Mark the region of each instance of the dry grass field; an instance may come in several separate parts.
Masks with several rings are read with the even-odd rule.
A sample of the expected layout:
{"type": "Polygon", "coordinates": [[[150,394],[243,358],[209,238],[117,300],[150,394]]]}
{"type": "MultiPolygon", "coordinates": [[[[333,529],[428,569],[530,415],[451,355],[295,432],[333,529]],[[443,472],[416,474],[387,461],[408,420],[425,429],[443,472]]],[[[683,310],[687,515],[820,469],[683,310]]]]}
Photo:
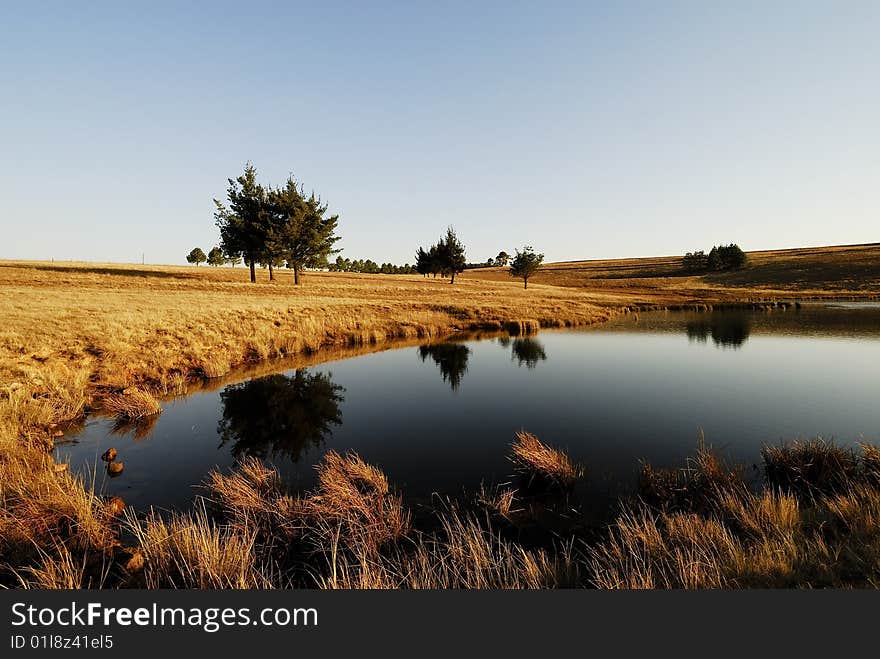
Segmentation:
{"type": "MultiPolygon", "coordinates": [[[[880,246],[866,246],[751,253],[749,268],[733,273],[700,277],[680,274],[675,258],[548,264],[527,291],[498,268],[465,272],[452,287],[447,281],[404,276],[309,273],[298,288],[285,270],[271,283],[263,270],[256,285],[248,283],[245,269],[0,261],[0,486],[0,585],[72,588],[103,585],[280,586],[306,583],[288,569],[292,558],[308,563],[313,586],[373,586],[724,585],[738,582],[655,575],[627,576],[622,543],[638,541],[623,525],[602,549],[573,554],[572,547],[524,548],[477,521],[484,513],[448,508],[428,535],[411,529],[409,514],[380,471],[352,456],[335,456],[323,466],[320,491],[301,497],[286,493],[271,472],[254,463],[227,481],[218,475],[211,483],[219,509],[148,521],[123,518],[124,501],[105,501],[51,459],[50,449],[66,424],[99,407],[131,420],[155,413],[157,399],[208,386],[241,365],[271,369],[271,358],[319,360],[344,353],[379,349],[389,340],[420,340],[464,330],[517,332],[599,322],[642,305],[663,306],[765,301],[806,297],[876,297],[880,292],[880,246]],[[302,536],[307,525],[308,557],[284,555],[278,543],[302,536]],[[122,547],[119,530],[125,523],[141,547],[122,547]],[[246,514],[250,526],[243,528],[239,514],[246,514]]],[[[477,497],[506,524],[517,524],[519,494],[511,490],[477,497]]],[[[548,472],[546,482],[576,479],[579,471],[533,437],[540,459],[534,465],[565,466],[565,479],[548,472]]],[[[679,517],[654,517],[667,533],[681,533],[679,517]]],[[[775,499],[755,502],[756,514],[782,510],[775,499]]],[[[846,480],[855,488],[875,487],[868,476],[846,480]]],[[[521,442],[513,454],[521,466],[531,451],[521,442]]],[[[863,584],[832,574],[829,582],[863,584]]],[[[834,498],[834,511],[853,504],[834,498]]],[[[645,516],[621,521],[646,525],[645,516]]],[[[875,552],[877,539],[871,534],[867,545],[875,552]]]]}
{"type": "MultiPolygon", "coordinates": [[[[840,297],[875,298],[880,295],[880,243],[872,244],[748,252],[748,266],[739,271],[694,275],[683,270],[680,256],[550,263],[543,266],[530,282],[588,290],[594,294],[626,299],[632,303],[662,306],[700,302],[711,303],[749,300],[840,297]]],[[[467,276],[492,281],[502,281],[509,278],[505,268],[487,268],[468,272],[467,276]]]]}

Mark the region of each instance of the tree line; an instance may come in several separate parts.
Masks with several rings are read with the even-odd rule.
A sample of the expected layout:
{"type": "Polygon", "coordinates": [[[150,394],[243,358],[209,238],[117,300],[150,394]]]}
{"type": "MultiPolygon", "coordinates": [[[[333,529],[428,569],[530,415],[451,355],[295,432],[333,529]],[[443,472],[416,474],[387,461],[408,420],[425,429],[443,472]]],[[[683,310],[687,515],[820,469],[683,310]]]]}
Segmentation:
{"type": "Polygon", "coordinates": [[[513,257],[503,250],[484,264],[467,263],[464,244],[451,226],[437,242],[426,249],[420,246],[416,252],[416,264],[399,266],[389,263],[379,264],[371,260],[352,260],[338,256],[332,264],[328,256],[341,252],[333,247],[340,238],[335,234],[339,216],[327,214],[328,207],[314,191],[306,194],[303,186],[291,175],[283,186],[273,187],[258,182],[256,168],[248,162],[242,174],[234,179],[228,179],[227,198],[225,203],[215,199],[215,222],[220,234],[220,244],[212,248],[207,255],[197,246],[186,257],[188,262],[197,265],[204,263],[218,267],[224,264],[235,265],[243,260],[250,270],[250,282],[256,282],[256,264],[268,268],[270,281],[274,279],[274,268],[286,267],[294,271],[294,284],[299,284],[301,271],[312,268],[326,268],[333,271],[392,274],[417,274],[450,277],[450,283],[454,284],[456,275],[470,267],[505,266],[510,262],[509,275],[523,279],[525,289],[530,277],[539,269],[544,257],[527,245],[513,257]]]}
{"type": "Polygon", "coordinates": [[[382,263],[381,265],[369,259],[364,260],[362,259],[353,260],[337,256],[336,260],[327,266],[329,271],[334,272],[347,272],[371,274],[415,274],[416,270],[414,266],[407,264],[400,266],[390,263],[382,263]]]}

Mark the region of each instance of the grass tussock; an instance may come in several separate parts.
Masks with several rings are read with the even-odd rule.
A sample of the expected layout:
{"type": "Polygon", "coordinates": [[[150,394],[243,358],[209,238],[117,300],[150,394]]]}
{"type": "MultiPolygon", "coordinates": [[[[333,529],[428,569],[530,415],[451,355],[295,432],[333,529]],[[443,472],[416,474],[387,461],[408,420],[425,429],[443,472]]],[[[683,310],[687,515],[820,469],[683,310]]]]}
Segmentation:
{"type": "MultiPolygon", "coordinates": [[[[834,445],[818,437],[818,439],[795,441],[777,446],[763,446],[762,451],[765,475],[768,482],[785,490],[807,495],[836,492],[846,489],[853,480],[859,478],[865,466],[854,450],[834,445]]],[[[864,453],[869,463],[876,457],[876,450],[869,449],[864,453]]]]}
{"type": "Polygon", "coordinates": [[[145,521],[134,520],[130,525],[144,558],[145,567],[141,575],[145,588],[190,588],[205,589],[228,588],[265,588],[271,586],[272,580],[257,567],[259,555],[255,552],[255,534],[239,526],[218,524],[209,518],[205,510],[201,509],[189,515],[176,515],[167,520],[154,514],[145,521]]]}
{"type": "Polygon", "coordinates": [[[877,447],[862,447],[862,456],[831,443],[818,440],[764,448],[765,483],[759,491],[748,488],[731,470],[729,479],[716,472],[710,486],[690,491],[695,498],[688,503],[679,482],[670,499],[677,504],[658,507],[640,502],[622,513],[609,530],[608,537],[588,549],[592,586],[604,588],[712,588],[879,587],[880,579],[880,489],[872,468],[877,447]]]}
{"type": "Polygon", "coordinates": [[[667,510],[700,510],[711,506],[721,493],[744,488],[745,484],[743,480],[741,470],[729,468],[720,456],[700,439],[694,456],[689,458],[682,468],[666,469],[657,469],[648,464],[643,465],[639,475],[638,492],[641,500],[650,506],[667,510]]]}
{"type": "Polygon", "coordinates": [[[549,447],[533,435],[524,431],[516,432],[516,438],[511,447],[512,451],[511,459],[517,468],[528,480],[532,484],[549,484],[569,488],[583,475],[583,469],[574,463],[564,451],[549,447]]]}
{"type": "Polygon", "coordinates": [[[382,471],[366,463],[356,454],[341,455],[331,450],[318,467],[318,490],[305,500],[305,510],[310,517],[325,525],[330,524],[349,542],[362,547],[373,548],[401,539],[410,527],[411,515],[403,504],[401,496],[391,492],[387,478],[382,471]]]}
{"type": "Polygon", "coordinates": [[[140,389],[128,389],[118,394],[110,394],[103,399],[103,407],[119,419],[125,421],[135,421],[154,416],[162,413],[162,408],[158,401],[148,392],[140,389]]]}

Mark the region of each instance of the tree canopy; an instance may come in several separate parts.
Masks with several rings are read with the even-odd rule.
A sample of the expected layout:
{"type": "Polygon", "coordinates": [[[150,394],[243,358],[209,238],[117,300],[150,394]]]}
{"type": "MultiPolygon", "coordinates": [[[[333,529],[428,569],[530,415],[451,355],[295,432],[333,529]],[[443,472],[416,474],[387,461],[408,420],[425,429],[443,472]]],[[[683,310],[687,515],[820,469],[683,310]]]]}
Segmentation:
{"type": "Polygon", "coordinates": [[[544,259],[544,255],[535,253],[531,246],[525,246],[522,252],[516,249],[516,254],[511,263],[509,272],[510,276],[523,279],[525,289],[527,289],[528,279],[538,270],[544,259]]]}
{"type": "Polygon", "coordinates": [[[222,251],[219,247],[215,246],[209,252],[207,256],[207,261],[209,265],[217,267],[221,266],[227,261],[222,251]]]}
{"type": "Polygon", "coordinates": [[[284,186],[274,188],[257,183],[255,167],[248,162],[242,175],[229,181],[226,204],[215,199],[215,220],[221,236],[220,250],[233,265],[242,257],[249,266],[251,281],[256,282],[255,264],[259,263],[269,269],[270,279],[274,278],[274,268],[284,265],[293,270],[296,285],[303,269],[328,266],[327,259],[330,254],[339,252],[332,247],[340,238],[334,234],[338,223],[338,215],[327,216],[327,205],[313,192],[307,196],[293,177],[289,177],[284,186]]]}
{"type": "Polygon", "coordinates": [[[455,275],[464,271],[467,265],[464,247],[453,228],[449,227],[445,235],[427,250],[421,247],[417,249],[415,269],[418,273],[425,275],[432,274],[435,278],[438,274],[451,277],[450,283],[454,284],[455,275]]]}
{"type": "Polygon", "coordinates": [[[242,257],[249,266],[251,283],[256,281],[255,264],[263,254],[270,228],[270,213],[267,189],[256,182],[256,168],[248,162],[242,175],[234,179],[228,179],[227,197],[228,206],[215,198],[215,220],[220,233],[222,251],[227,255],[242,257]]]}
{"type": "Polygon", "coordinates": [[[201,248],[196,247],[185,257],[188,263],[194,264],[197,266],[201,263],[205,262],[207,258],[205,254],[201,248]]]}
{"type": "Polygon", "coordinates": [[[272,211],[272,222],[267,243],[273,255],[277,254],[285,260],[288,268],[293,270],[295,283],[299,284],[299,276],[303,269],[328,266],[327,260],[330,255],[339,252],[332,247],[340,238],[334,234],[338,223],[338,215],[325,216],[328,208],[314,192],[306,196],[301,186],[291,176],[284,186],[271,191],[270,200],[272,211]]]}

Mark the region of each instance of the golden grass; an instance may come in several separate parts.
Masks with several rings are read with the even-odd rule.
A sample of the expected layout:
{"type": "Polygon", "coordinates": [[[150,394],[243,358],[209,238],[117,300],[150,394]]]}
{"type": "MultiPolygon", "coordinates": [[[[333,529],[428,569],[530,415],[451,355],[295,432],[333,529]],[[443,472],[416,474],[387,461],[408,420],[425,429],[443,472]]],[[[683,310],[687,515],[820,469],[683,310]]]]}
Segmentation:
{"type": "Polygon", "coordinates": [[[104,397],[101,404],[103,408],[123,421],[142,419],[160,414],[163,410],[157,400],[148,392],[136,388],[126,390],[119,394],[111,394],[104,397]]]}
{"type": "MultiPolygon", "coordinates": [[[[214,477],[209,487],[215,511],[129,522],[142,552],[119,547],[118,519],[89,486],[54,464],[48,453],[64,424],[102,406],[126,423],[138,423],[156,407],[155,397],[181,395],[244,364],[349,346],[376,346],[390,339],[424,339],[464,330],[504,330],[526,334],[538,328],[597,323],[641,305],[701,304],[800,295],[876,295],[876,245],[752,256],[751,268],[724,276],[686,277],[658,270],[649,262],[566,264],[547,268],[526,291],[500,271],[469,271],[454,285],[422,277],[310,273],[301,287],[292,287],[289,272],[251,286],[244,269],[0,262],[0,466],[0,585],[89,586],[130,583],[182,587],[258,587],[296,584],[432,587],[546,587],[584,582],[585,568],[618,569],[611,551],[596,550],[589,563],[570,547],[524,547],[468,512],[439,516],[439,530],[425,534],[412,528],[412,518],[381,472],[354,456],[335,456],[323,464],[317,490],[304,497],[291,496],[262,464],[242,465],[229,481],[214,477]],[[134,555],[146,562],[135,583],[127,581],[134,555]],[[118,394],[132,388],[144,395],[118,394]]],[[[859,529],[859,546],[851,547],[845,534],[828,538],[809,529],[787,539],[788,545],[744,543],[768,523],[737,521],[735,500],[712,496],[733,490],[724,484],[723,469],[707,480],[711,465],[702,465],[702,479],[684,478],[685,491],[697,491],[693,483],[714,483],[702,490],[705,505],[646,509],[631,519],[637,528],[653,526],[677,557],[666,565],[690,565],[682,551],[698,559],[715,556],[717,576],[641,574],[659,584],[778,583],[876,583],[876,543],[866,511],[873,511],[880,453],[866,449],[860,470],[875,480],[816,494],[809,514],[834,520],[834,528],[859,529]],[[774,556],[803,561],[803,553],[822,557],[830,568],[797,574],[805,581],[770,579],[766,574],[786,574],[774,556]],[[722,556],[758,572],[761,579],[717,568],[722,556]],[[834,552],[846,552],[848,574],[838,570],[834,552]],[[728,552],[726,533],[749,551],[728,552]],[[724,518],[714,518],[713,500],[724,507],[724,518]],[[692,531],[702,533],[689,544],[682,539],[692,531]]],[[[559,482],[570,482],[578,468],[536,439],[525,452],[559,482]]],[[[505,524],[526,492],[501,495],[494,503],[501,524],[505,524]]],[[[780,519],[773,502],[747,508],[750,518],[780,519]]],[[[592,585],[627,583],[625,579],[601,580],[594,571],[592,585]]],[[[627,560],[646,559],[633,552],[627,560]]]]}
{"type": "MultiPolygon", "coordinates": [[[[549,263],[542,266],[529,282],[584,289],[613,299],[626,298],[637,304],[668,306],[805,298],[847,297],[876,299],[880,294],[880,243],[872,244],[759,251],[748,252],[749,265],[740,271],[695,275],[682,270],[681,255],[657,257],[549,263]]],[[[492,281],[502,281],[509,277],[505,268],[487,268],[471,271],[470,276],[492,281]]]]}
{"type": "Polygon", "coordinates": [[[146,433],[159,408],[154,397],[180,395],[241,365],[318,351],[333,356],[348,346],[366,346],[370,350],[393,338],[428,338],[463,330],[499,330],[507,324],[538,321],[543,326],[586,324],[608,319],[616,311],[585,293],[547,287],[524,293],[513,281],[496,284],[464,279],[454,285],[418,277],[317,273],[306,275],[304,286],[293,287],[289,272],[278,273],[276,282],[248,283],[245,269],[0,262],[0,312],[5,320],[0,332],[0,484],[3,555],[13,565],[34,567],[42,560],[37,549],[97,534],[103,523],[94,513],[102,502],[68,475],[57,475],[46,452],[62,432],[63,423],[80,418],[89,410],[103,409],[119,416],[120,429],[134,423],[146,433]]]}
{"type": "Polygon", "coordinates": [[[144,585],[149,588],[195,588],[202,589],[271,587],[272,579],[258,570],[254,533],[239,526],[220,526],[211,521],[203,509],[187,515],[175,515],[168,521],[154,514],[145,521],[135,521],[130,525],[148,567],[143,571],[144,585]]]}
{"type": "MultiPolygon", "coordinates": [[[[804,441],[796,441],[776,446],[763,446],[762,451],[766,478],[771,483],[784,489],[807,494],[819,492],[826,493],[833,492],[847,487],[860,469],[859,459],[854,451],[818,438],[804,441]]],[[[868,447],[863,453],[870,463],[876,455],[874,447],[868,447]]]]}
{"type": "Polygon", "coordinates": [[[366,463],[356,454],[341,455],[330,450],[318,466],[319,485],[316,492],[305,501],[305,509],[314,525],[326,525],[332,528],[337,536],[354,545],[374,549],[386,543],[395,541],[403,537],[410,525],[411,515],[404,506],[401,497],[391,491],[385,474],[375,467],[366,463]]]}
{"type": "Polygon", "coordinates": [[[569,456],[563,451],[549,447],[533,435],[524,431],[516,432],[516,438],[511,447],[512,451],[511,458],[517,468],[534,484],[539,481],[564,487],[570,487],[583,473],[582,468],[572,462],[569,456]]]}

